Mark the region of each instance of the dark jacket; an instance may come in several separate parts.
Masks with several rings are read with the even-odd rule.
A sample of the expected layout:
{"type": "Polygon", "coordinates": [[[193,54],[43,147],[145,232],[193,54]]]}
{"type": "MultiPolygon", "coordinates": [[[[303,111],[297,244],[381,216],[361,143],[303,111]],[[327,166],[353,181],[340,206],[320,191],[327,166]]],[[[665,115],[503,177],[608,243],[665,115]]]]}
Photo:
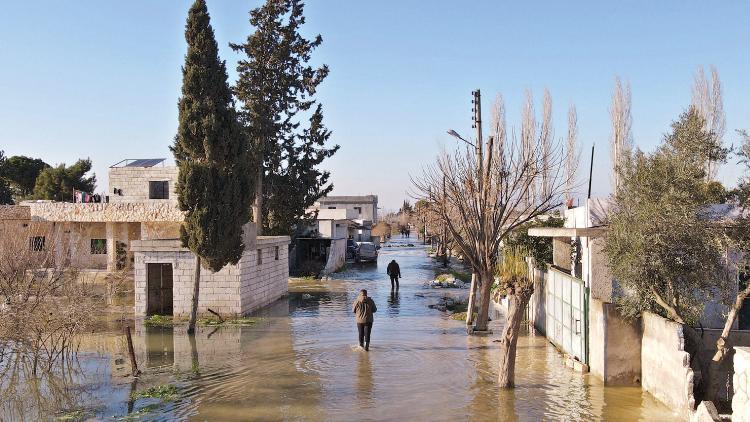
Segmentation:
{"type": "Polygon", "coordinates": [[[396,277],[401,278],[400,268],[398,264],[394,261],[392,261],[387,267],[387,274],[392,277],[396,277]]]}
{"type": "Polygon", "coordinates": [[[353,305],[352,310],[356,315],[356,323],[373,323],[373,314],[378,310],[373,300],[369,297],[364,297],[360,294],[356,300],[353,305]]]}

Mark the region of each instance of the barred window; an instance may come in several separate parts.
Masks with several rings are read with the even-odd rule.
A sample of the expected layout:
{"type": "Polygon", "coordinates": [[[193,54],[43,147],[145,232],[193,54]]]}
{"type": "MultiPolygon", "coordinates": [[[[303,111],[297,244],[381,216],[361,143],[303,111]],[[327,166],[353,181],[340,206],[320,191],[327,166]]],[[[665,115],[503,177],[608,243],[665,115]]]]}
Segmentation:
{"type": "Polygon", "coordinates": [[[36,252],[45,250],[45,237],[43,236],[35,236],[29,238],[29,249],[32,251],[36,251],[36,252]]]}
{"type": "Polygon", "coordinates": [[[95,255],[106,254],[107,252],[106,239],[90,239],[90,254],[95,255]]]}

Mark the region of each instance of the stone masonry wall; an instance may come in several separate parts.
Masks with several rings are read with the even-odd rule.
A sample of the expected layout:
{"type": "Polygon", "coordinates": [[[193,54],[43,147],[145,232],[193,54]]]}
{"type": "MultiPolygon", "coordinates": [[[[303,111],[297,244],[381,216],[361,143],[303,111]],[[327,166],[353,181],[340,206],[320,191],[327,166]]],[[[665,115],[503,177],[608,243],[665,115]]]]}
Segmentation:
{"type": "Polygon", "coordinates": [[[733,359],[735,372],[733,377],[734,393],[732,400],[732,421],[737,422],[750,422],[750,347],[735,347],[735,353],[733,359]]]}
{"type": "Polygon", "coordinates": [[[156,221],[181,222],[185,219],[183,213],[178,209],[176,200],[153,200],[145,202],[119,203],[85,203],[39,202],[24,202],[30,207],[32,219],[36,221],[79,222],[133,222],[156,221]]]}
{"type": "Polygon", "coordinates": [[[111,168],[109,172],[109,188],[107,194],[110,198],[110,202],[133,202],[149,200],[149,181],[169,181],[169,200],[173,200],[177,198],[175,189],[178,176],[178,171],[177,167],[171,166],[163,167],[125,167],[111,168]],[[114,188],[122,190],[122,195],[118,195],[114,194],[114,188]]]}
{"type": "Polygon", "coordinates": [[[687,419],[695,406],[695,399],[693,395],[694,374],[690,366],[690,355],[684,350],[685,342],[682,325],[651,313],[643,313],[643,331],[641,357],[642,388],[650,393],[656,398],[687,419]]]}

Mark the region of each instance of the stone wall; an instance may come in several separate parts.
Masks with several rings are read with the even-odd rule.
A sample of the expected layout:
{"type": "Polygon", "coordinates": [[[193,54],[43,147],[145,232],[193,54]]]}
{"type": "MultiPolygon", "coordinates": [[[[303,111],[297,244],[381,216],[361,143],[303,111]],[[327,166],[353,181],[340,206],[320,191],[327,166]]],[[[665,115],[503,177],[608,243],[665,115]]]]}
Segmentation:
{"type": "MultiPolygon", "coordinates": [[[[163,167],[123,167],[111,168],[109,172],[109,187],[107,195],[109,196],[111,202],[135,202],[149,200],[149,181],[169,181],[169,200],[173,200],[177,198],[175,190],[178,174],[178,167],[168,166],[163,167]],[[122,195],[114,194],[114,189],[122,190],[122,195]]],[[[151,200],[154,201],[166,201],[164,200],[151,200]]]]}
{"type": "Polygon", "coordinates": [[[147,221],[180,222],[184,221],[184,215],[177,207],[177,200],[153,200],[145,202],[117,203],[83,203],[43,202],[23,202],[30,207],[32,219],[36,221],[82,222],[140,222],[147,221]]]}
{"type": "Polygon", "coordinates": [[[30,220],[31,216],[31,211],[28,206],[6,205],[0,205],[0,220],[30,220]]]}
{"type": "Polygon", "coordinates": [[[733,359],[735,372],[733,377],[734,391],[732,399],[732,421],[737,422],[750,422],[750,347],[736,347],[733,359]]]}
{"type": "Polygon", "coordinates": [[[642,377],[642,388],[682,416],[687,418],[695,407],[695,400],[693,393],[694,374],[690,366],[690,355],[685,350],[685,342],[682,325],[651,313],[644,313],[642,319],[643,329],[641,359],[642,377]]]}
{"type": "Polygon", "coordinates": [[[180,232],[181,222],[143,222],[141,225],[140,239],[180,239],[180,232]]]}
{"type": "MultiPolygon", "coordinates": [[[[208,314],[208,307],[223,315],[245,315],[280,298],[287,293],[288,277],[288,250],[289,238],[285,236],[276,237],[258,237],[255,243],[255,248],[247,248],[237,265],[228,265],[218,272],[214,273],[202,268],[198,309],[200,315],[208,314]],[[258,250],[262,258],[258,262],[258,250]]],[[[135,254],[135,315],[144,317],[147,312],[147,263],[172,263],[173,285],[173,315],[177,317],[188,317],[191,309],[195,263],[194,255],[188,249],[182,248],[178,240],[141,240],[131,242],[131,248],[135,254]]]]}

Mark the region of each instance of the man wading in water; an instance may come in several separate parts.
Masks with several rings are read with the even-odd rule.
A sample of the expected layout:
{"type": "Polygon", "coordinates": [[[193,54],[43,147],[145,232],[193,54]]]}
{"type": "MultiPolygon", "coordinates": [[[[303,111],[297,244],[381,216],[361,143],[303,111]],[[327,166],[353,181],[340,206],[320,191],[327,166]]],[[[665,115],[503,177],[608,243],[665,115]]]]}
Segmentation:
{"type": "Polygon", "coordinates": [[[373,314],[378,310],[373,300],[367,296],[367,290],[362,289],[357,299],[354,303],[352,309],[356,316],[356,320],[359,334],[359,345],[369,352],[370,337],[373,321],[373,314]]]}
{"type": "Polygon", "coordinates": [[[401,277],[400,268],[398,264],[394,259],[388,264],[387,269],[387,273],[390,277],[391,285],[392,290],[394,290],[394,281],[395,283],[395,289],[398,290],[399,288],[399,278],[401,277]]]}

